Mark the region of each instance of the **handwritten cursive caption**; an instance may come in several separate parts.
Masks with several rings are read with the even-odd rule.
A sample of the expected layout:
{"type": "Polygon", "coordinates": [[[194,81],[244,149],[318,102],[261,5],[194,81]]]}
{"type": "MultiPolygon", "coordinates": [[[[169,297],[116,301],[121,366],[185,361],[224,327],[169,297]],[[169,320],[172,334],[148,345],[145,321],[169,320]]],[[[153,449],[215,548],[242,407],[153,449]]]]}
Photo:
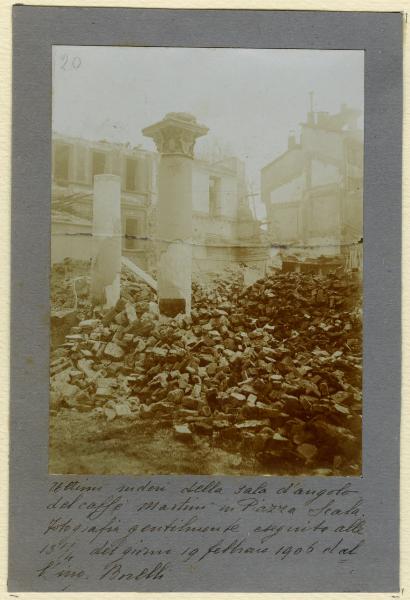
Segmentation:
{"type": "Polygon", "coordinates": [[[199,569],[210,570],[218,562],[223,561],[227,569],[237,560],[246,568],[261,561],[271,566],[292,562],[296,567],[299,562],[326,560],[333,564],[354,561],[365,545],[365,524],[363,498],[350,482],[337,486],[311,487],[306,483],[293,482],[284,484],[268,481],[254,485],[239,483],[227,489],[220,480],[198,480],[186,485],[145,479],[133,485],[94,485],[87,480],[51,481],[46,508],[47,521],[42,531],[35,577],[57,584],[58,589],[81,589],[80,581],[99,582],[99,590],[106,581],[109,588],[123,590],[131,583],[144,582],[144,590],[156,582],[178,578],[178,574],[199,573],[199,569]]]}

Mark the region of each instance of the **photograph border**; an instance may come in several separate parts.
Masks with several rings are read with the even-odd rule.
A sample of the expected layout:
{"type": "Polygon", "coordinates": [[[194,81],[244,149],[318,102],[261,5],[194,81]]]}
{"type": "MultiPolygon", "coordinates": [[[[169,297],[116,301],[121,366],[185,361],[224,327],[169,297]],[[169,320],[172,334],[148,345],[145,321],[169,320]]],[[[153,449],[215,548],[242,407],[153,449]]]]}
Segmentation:
{"type": "Polygon", "coordinates": [[[196,47],[288,47],[289,39],[296,40],[292,48],[365,49],[364,297],[364,446],[362,488],[369,505],[368,517],[377,526],[368,537],[373,546],[372,563],[366,570],[367,581],[362,591],[373,592],[398,590],[399,455],[401,358],[401,231],[402,13],[274,11],[81,8],[15,6],[14,11],[13,96],[13,120],[11,334],[10,565],[9,582],[14,591],[25,589],[23,565],[30,565],[30,525],[32,512],[42,509],[42,487],[47,483],[47,462],[48,388],[49,250],[50,234],[51,44],[83,45],[162,45],[196,47]]]}

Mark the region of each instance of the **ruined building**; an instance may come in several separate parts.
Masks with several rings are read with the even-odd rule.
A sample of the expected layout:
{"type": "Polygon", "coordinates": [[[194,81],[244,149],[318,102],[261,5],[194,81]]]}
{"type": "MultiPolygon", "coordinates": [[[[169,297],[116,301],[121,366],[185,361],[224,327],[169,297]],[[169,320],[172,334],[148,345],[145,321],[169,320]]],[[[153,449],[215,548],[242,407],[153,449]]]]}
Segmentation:
{"type": "MultiPolygon", "coordinates": [[[[92,256],[92,234],[93,188],[94,176],[105,173],[119,176],[121,180],[121,213],[123,244],[123,253],[144,270],[151,271],[156,268],[156,237],[159,154],[139,147],[102,141],[96,142],[54,134],[53,139],[52,204],[52,263],[61,262],[67,257],[89,261],[92,256]]],[[[231,157],[214,163],[194,159],[192,168],[193,270],[204,272],[218,270],[225,265],[242,262],[263,264],[266,256],[259,249],[259,225],[249,208],[244,165],[238,158],[231,157]]]]}
{"type": "Polygon", "coordinates": [[[338,114],[331,115],[326,112],[308,112],[306,122],[302,123],[299,141],[293,131],[289,136],[287,150],[261,170],[261,196],[266,208],[269,236],[272,244],[281,245],[283,254],[301,255],[313,257],[324,256],[339,256],[346,266],[361,267],[362,255],[363,217],[363,131],[356,126],[360,112],[343,105],[338,114]]]}

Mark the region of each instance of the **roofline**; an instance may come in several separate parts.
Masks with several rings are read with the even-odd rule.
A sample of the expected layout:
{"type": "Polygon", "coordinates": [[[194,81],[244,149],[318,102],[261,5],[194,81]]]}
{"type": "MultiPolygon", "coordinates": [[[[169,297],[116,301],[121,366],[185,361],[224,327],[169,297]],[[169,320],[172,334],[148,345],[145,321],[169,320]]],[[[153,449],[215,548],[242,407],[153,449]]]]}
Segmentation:
{"type": "Polygon", "coordinates": [[[263,167],[262,166],[261,172],[270,167],[281,159],[288,154],[295,151],[296,150],[303,152],[303,150],[300,144],[297,144],[293,147],[288,149],[275,159],[263,167]]]}
{"type": "Polygon", "coordinates": [[[52,141],[57,140],[60,138],[64,140],[94,145],[108,145],[114,147],[119,147],[129,151],[131,153],[141,153],[156,156],[158,155],[158,153],[141,146],[132,146],[130,142],[117,142],[106,140],[98,140],[68,135],[61,133],[57,131],[52,131],[52,141]]]}

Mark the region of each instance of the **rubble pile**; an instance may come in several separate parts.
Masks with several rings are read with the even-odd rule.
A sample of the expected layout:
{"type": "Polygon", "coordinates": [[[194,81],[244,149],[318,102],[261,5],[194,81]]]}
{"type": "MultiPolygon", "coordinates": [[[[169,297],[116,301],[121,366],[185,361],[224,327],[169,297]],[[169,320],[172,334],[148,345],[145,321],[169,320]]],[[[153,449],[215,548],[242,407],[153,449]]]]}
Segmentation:
{"type": "Polygon", "coordinates": [[[66,337],[64,343],[51,354],[51,410],[55,414],[62,409],[78,410],[106,420],[123,419],[155,431],[166,427],[180,441],[194,446],[198,439],[255,461],[255,472],[271,473],[359,474],[361,449],[361,311],[360,284],[342,270],[323,276],[294,273],[272,273],[245,289],[240,273],[233,273],[208,288],[194,283],[192,316],[180,315],[173,319],[159,316],[154,293],[147,285],[125,278],[122,287],[122,296],[115,308],[105,311],[97,308],[84,314],[66,337]]]}

